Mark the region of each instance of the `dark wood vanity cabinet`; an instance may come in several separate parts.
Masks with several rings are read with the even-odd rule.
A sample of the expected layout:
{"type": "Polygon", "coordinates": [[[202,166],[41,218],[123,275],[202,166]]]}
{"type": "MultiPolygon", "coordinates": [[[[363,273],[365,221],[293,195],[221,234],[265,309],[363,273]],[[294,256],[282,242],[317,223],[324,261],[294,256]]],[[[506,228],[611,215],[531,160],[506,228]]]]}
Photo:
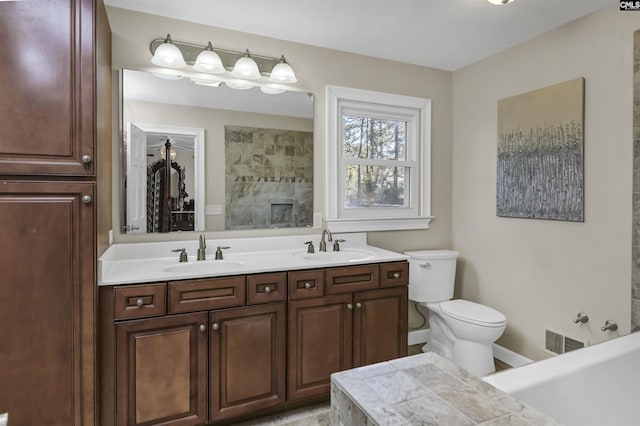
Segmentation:
{"type": "Polygon", "coordinates": [[[208,419],[207,402],[207,330],[207,313],[202,312],[120,322],[116,326],[116,368],[117,426],[130,426],[158,424],[190,426],[206,424],[208,419]]]}
{"type": "Polygon", "coordinates": [[[94,253],[95,247],[93,207],[82,202],[82,198],[94,196],[94,184],[89,182],[65,182],[0,181],[0,244],[2,248],[0,259],[0,299],[2,303],[0,310],[0,413],[9,412],[11,426],[50,425],[93,425],[94,393],[94,310],[95,284],[94,253]]]}
{"type": "Polygon", "coordinates": [[[325,271],[325,286],[329,296],[289,301],[289,360],[288,399],[293,400],[330,394],[330,375],[335,372],[396,358],[407,355],[408,319],[408,271],[406,262],[395,262],[387,264],[354,266],[343,268],[330,268],[325,271]],[[380,270],[393,269],[398,276],[388,288],[380,289],[380,270]]]}
{"type": "Polygon", "coordinates": [[[102,0],[31,0],[0,2],[0,184],[0,242],[2,246],[0,292],[0,413],[8,412],[10,426],[54,425],[59,426],[91,426],[96,424],[96,258],[106,248],[111,224],[111,74],[110,29],[102,0]],[[96,209],[97,200],[101,200],[100,210],[96,209]]]}
{"type": "Polygon", "coordinates": [[[26,1],[0,3],[0,91],[2,98],[0,105],[0,174],[94,176],[95,86],[95,42],[96,4],[102,2],[90,0],[30,0],[26,1]]]}
{"type": "Polygon", "coordinates": [[[210,334],[209,346],[210,386],[210,419],[214,421],[232,418],[284,403],[286,396],[285,388],[286,372],[286,304],[282,302],[209,312],[210,334]]]}
{"type": "Polygon", "coordinates": [[[331,373],[350,368],[406,355],[407,347],[407,262],[392,263],[191,280],[100,288],[100,311],[102,358],[100,381],[103,394],[101,425],[177,425],[224,424],[281,409],[329,398],[331,373]],[[387,288],[381,287],[380,273],[386,268],[395,268],[403,273],[387,288]],[[334,295],[324,293],[336,283],[343,285],[334,295]],[[359,281],[366,290],[357,292],[359,281]]]}

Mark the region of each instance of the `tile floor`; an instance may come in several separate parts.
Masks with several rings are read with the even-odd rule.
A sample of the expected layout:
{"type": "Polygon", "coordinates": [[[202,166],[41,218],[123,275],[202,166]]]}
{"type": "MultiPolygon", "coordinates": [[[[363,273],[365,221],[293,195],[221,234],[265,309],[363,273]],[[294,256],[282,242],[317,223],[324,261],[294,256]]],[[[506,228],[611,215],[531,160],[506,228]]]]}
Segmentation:
{"type": "MultiPolygon", "coordinates": [[[[284,412],[236,424],[239,426],[329,426],[331,422],[330,402],[328,402],[284,412]]],[[[423,344],[408,346],[408,356],[422,353],[421,348],[423,344]]],[[[512,367],[499,360],[495,359],[496,371],[500,371],[512,367]]]]}

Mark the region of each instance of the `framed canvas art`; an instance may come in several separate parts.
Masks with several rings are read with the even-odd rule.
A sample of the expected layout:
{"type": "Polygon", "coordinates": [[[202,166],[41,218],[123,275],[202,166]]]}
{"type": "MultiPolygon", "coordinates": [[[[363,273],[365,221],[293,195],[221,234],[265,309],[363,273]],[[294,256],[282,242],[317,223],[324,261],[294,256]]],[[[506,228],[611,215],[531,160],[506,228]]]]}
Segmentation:
{"type": "Polygon", "coordinates": [[[504,217],[546,219],[584,222],[584,78],[576,79],[500,100],[498,106],[497,193],[497,215],[504,217]]]}

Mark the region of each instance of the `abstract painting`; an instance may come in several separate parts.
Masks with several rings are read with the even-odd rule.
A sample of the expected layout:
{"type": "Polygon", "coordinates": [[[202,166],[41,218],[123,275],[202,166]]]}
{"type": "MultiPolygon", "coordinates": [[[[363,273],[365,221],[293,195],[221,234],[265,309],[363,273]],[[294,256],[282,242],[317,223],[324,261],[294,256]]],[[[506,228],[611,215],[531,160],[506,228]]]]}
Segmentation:
{"type": "Polygon", "coordinates": [[[576,79],[500,100],[498,104],[497,210],[497,215],[504,217],[546,219],[583,222],[584,216],[584,78],[576,79]]]}

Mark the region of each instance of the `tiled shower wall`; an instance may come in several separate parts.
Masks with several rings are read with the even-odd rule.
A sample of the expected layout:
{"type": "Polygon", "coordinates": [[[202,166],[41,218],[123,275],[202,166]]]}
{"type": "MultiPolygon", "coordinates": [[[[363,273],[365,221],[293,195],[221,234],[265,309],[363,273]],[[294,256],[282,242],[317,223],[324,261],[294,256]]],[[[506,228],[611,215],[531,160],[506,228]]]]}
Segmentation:
{"type": "Polygon", "coordinates": [[[247,229],[312,226],[313,217],[313,132],[230,126],[225,126],[225,161],[226,167],[225,198],[225,229],[247,229]]]}
{"type": "Polygon", "coordinates": [[[634,33],[633,105],[633,136],[634,140],[633,149],[634,156],[633,179],[633,205],[632,270],[632,310],[631,314],[632,322],[631,327],[632,331],[640,331],[640,30],[634,33]]]}

